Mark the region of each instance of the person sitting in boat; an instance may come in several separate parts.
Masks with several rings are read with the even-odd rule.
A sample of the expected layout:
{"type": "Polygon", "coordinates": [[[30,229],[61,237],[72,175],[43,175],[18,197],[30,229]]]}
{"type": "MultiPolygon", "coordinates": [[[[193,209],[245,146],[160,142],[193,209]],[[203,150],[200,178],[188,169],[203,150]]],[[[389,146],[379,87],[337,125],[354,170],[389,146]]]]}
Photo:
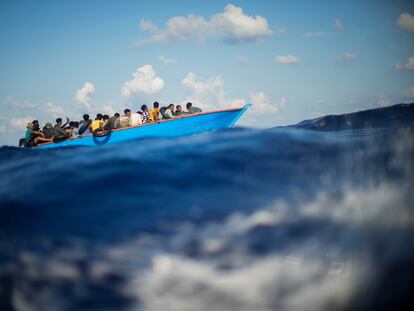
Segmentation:
{"type": "Polygon", "coordinates": [[[136,113],[131,113],[129,119],[129,126],[136,126],[141,124],[142,122],[141,118],[141,114],[138,112],[136,113]]]}
{"type": "Polygon", "coordinates": [[[160,113],[159,104],[158,102],[154,102],[153,104],[153,108],[150,111],[150,118],[151,122],[154,122],[159,120],[160,118],[160,113]]]}
{"type": "Polygon", "coordinates": [[[44,132],[40,131],[40,127],[38,121],[36,120],[35,119],[32,123],[30,136],[26,144],[27,147],[31,147],[35,146],[40,143],[43,143],[52,142],[52,139],[48,138],[45,138],[44,132]]]}
{"type": "Polygon", "coordinates": [[[53,128],[52,123],[48,122],[47,122],[43,128],[44,137],[49,139],[53,140],[54,136],[53,128]]]}
{"type": "Polygon", "coordinates": [[[79,136],[79,122],[77,121],[75,121],[73,127],[72,132],[72,136],[76,137],[79,136]]]}
{"type": "Polygon", "coordinates": [[[149,123],[150,121],[150,113],[148,109],[147,105],[142,105],[141,108],[141,123],[144,124],[149,123]]]}
{"type": "Polygon", "coordinates": [[[69,122],[69,118],[67,118],[67,122],[63,125],[62,124],[62,119],[57,117],[55,126],[53,127],[54,141],[58,141],[67,139],[70,136],[66,133],[65,129],[65,127],[69,122]]]}
{"type": "Polygon", "coordinates": [[[65,131],[68,136],[68,137],[72,137],[73,135],[73,130],[75,122],[74,121],[70,121],[69,124],[69,126],[65,128],[65,131]]]}
{"type": "Polygon", "coordinates": [[[174,113],[175,116],[180,116],[184,114],[185,114],[187,113],[182,110],[182,106],[181,105],[177,105],[176,108],[176,109],[174,113]]]}
{"type": "Polygon", "coordinates": [[[105,115],[107,114],[103,115],[101,129],[103,130],[106,126],[109,120],[109,115],[105,115]]]}
{"type": "Polygon", "coordinates": [[[91,127],[91,132],[95,134],[99,131],[102,131],[103,129],[103,115],[99,113],[96,116],[95,120],[92,122],[91,127]]]}
{"type": "Polygon", "coordinates": [[[126,128],[124,127],[129,127],[130,118],[131,114],[131,110],[129,109],[125,109],[124,111],[124,115],[120,117],[120,119],[121,127],[126,128]]]}
{"type": "Polygon", "coordinates": [[[166,110],[165,111],[165,115],[167,119],[172,119],[174,116],[174,104],[169,104],[166,110]]]}
{"type": "Polygon", "coordinates": [[[119,113],[115,113],[114,116],[113,116],[109,118],[107,123],[104,126],[104,130],[109,130],[121,128],[120,115],[119,113]]]}
{"type": "Polygon", "coordinates": [[[81,135],[85,135],[90,133],[90,128],[92,121],[91,119],[90,121],[90,117],[88,114],[84,114],[83,117],[83,121],[82,119],[79,123],[79,127],[78,134],[81,135]]]}
{"type": "Polygon", "coordinates": [[[192,106],[192,103],[190,102],[189,101],[186,105],[186,106],[188,113],[193,114],[202,112],[202,110],[200,108],[192,106]]]}

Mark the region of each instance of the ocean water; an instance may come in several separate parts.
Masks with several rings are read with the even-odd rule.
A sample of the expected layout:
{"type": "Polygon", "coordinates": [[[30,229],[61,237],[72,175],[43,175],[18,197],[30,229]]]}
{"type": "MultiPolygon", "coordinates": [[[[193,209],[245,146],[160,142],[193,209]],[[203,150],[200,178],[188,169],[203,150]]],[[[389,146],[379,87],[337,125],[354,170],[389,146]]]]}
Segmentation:
{"type": "Polygon", "coordinates": [[[298,125],[260,130],[241,128],[172,139],[151,139],[110,146],[73,148],[40,151],[0,147],[0,310],[235,310],[413,310],[414,266],[414,104],[302,121],[298,125]]]}

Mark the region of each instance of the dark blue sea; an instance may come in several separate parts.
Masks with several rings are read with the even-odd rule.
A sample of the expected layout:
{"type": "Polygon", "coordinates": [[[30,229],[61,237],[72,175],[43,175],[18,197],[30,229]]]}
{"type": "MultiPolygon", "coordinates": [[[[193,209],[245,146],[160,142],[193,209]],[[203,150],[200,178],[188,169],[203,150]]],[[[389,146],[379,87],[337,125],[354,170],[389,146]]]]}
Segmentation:
{"type": "Polygon", "coordinates": [[[264,130],[237,128],[189,137],[142,140],[116,145],[48,150],[34,150],[0,147],[0,310],[235,310],[239,311],[298,310],[414,310],[414,181],[414,103],[401,105],[338,116],[328,116],[286,127],[277,127],[264,130]]]}

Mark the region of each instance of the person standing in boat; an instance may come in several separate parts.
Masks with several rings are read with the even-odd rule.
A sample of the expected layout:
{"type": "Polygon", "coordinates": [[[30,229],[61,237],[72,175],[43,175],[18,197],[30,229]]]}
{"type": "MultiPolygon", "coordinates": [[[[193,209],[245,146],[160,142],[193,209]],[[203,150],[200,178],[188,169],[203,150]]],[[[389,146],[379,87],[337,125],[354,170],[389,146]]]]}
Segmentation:
{"type": "Polygon", "coordinates": [[[200,108],[192,106],[192,103],[190,102],[189,101],[186,105],[186,106],[188,113],[193,114],[202,112],[202,110],[200,108]]]}
{"type": "Polygon", "coordinates": [[[160,113],[159,104],[158,102],[154,102],[153,104],[153,108],[150,111],[150,118],[151,122],[155,122],[159,120],[160,118],[160,113]]]}

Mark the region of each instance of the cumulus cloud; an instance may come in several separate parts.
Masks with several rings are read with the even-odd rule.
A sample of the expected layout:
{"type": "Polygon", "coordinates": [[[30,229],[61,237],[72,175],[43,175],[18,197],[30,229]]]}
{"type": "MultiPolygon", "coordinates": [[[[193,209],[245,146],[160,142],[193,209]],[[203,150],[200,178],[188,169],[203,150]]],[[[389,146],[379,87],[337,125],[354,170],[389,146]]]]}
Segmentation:
{"type": "Polygon", "coordinates": [[[399,17],[396,24],[401,29],[410,32],[414,32],[414,16],[407,12],[403,13],[399,16],[399,17]]]}
{"type": "Polygon", "coordinates": [[[158,58],[158,59],[166,65],[174,64],[176,63],[174,59],[162,56],[163,55],[159,55],[158,58]]]}
{"type": "Polygon", "coordinates": [[[133,79],[128,81],[124,83],[121,90],[122,96],[126,97],[130,97],[133,93],[152,94],[156,93],[162,90],[164,86],[164,81],[159,77],[157,77],[155,71],[151,65],[147,64],[143,66],[138,68],[133,74],[133,79]]]}
{"type": "Polygon", "coordinates": [[[243,118],[243,120],[246,125],[253,125],[264,124],[262,118],[263,117],[271,117],[281,112],[284,108],[287,102],[287,97],[281,97],[279,101],[274,101],[268,98],[265,93],[260,91],[251,93],[249,98],[231,98],[224,92],[224,82],[222,76],[215,76],[204,79],[198,78],[194,73],[190,72],[182,81],[182,84],[186,87],[191,90],[191,94],[187,96],[185,102],[189,101],[205,110],[211,110],[237,107],[241,107],[248,103],[253,104],[248,113],[243,118]]]}
{"type": "Polygon", "coordinates": [[[268,99],[264,93],[265,92],[257,92],[252,94],[251,93],[250,101],[252,105],[251,112],[253,114],[276,114],[283,110],[285,106],[287,101],[287,97],[282,97],[279,102],[280,103],[273,102],[269,99],[268,99]]]}
{"type": "Polygon", "coordinates": [[[227,97],[224,90],[224,82],[221,76],[210,77],[210,78],[204,80],[197,77],[194,73],[190,72],[182,81],[182,84],[186,87],[191,90],[191,94],[186,99],[186,101],[190,101],[196,105],[200,105],[205,110],[220,109],[232,107],[238,107],[243,106],[247,102],[243,99],[232,99],[227,97]]]}
{"type": "Polygon", "coordinates": [[[395,68],[398,70],[404,69],[409,70],[414,70],[414,56],[410,57],[409,57],[405,63],[401,64],[396,64],[395,68]]]}
{"type": "Polygon", "coordinates": [[[353,61],[357,59],[357,54],[353,52],[344,52],[344,53],[340,55],[336,58],[338,62],[348,62],[353,61]]]}
{"type": "Polygon", "coordinates": [[[90,95],[94,93],[95,92],[95,88],[93,84],[89,82],[85,82],[82,88],[77,91],[75,95],[75,102],[81,106],[89,112],[91,112],[93,109],[92,101],[90,95]]]}
{"type": "Polygon", "coordinates": [[[339,31],[343,31],[344,29],[344,28],[340,19],[339,18],[335,18],[334,20],[334,24],[335,28],[339,30],[339,31]]]}
{"type": "Polygon", "coordinates": [[[225,8],[223,12],[213,15],[210,20],[198,15],[176,16],[169,19],[166,23],[165,28],[160,29],[150,21],[145,20],[141,20],[140,25],[141,31],[150,32],[151,36],[144,39],[140,39],[135,42],[137,46],[188,40],[202,41],[208,37],[222,37],[227,42],[257,41],[263,37],[272,35],[273,31],[269,28],[267,20],[261,16],[249,16],[244,14],[243,9],[232,4],[228,4],[225,8]]]}
{"type": "Polygon", "coordinates": [[[45,105],[45,111],[51,116],[55,118],[64,116],[66,113],[64,109],[60,106],[56,105],[51,102],[47,102],[45,105]]]}
{"type": "Polygon", "coordinates": [[[274,59],[280,64],[295,64],[299,62],[299,60],[296,56],[290,55],[279,55],[274,59]]]}

